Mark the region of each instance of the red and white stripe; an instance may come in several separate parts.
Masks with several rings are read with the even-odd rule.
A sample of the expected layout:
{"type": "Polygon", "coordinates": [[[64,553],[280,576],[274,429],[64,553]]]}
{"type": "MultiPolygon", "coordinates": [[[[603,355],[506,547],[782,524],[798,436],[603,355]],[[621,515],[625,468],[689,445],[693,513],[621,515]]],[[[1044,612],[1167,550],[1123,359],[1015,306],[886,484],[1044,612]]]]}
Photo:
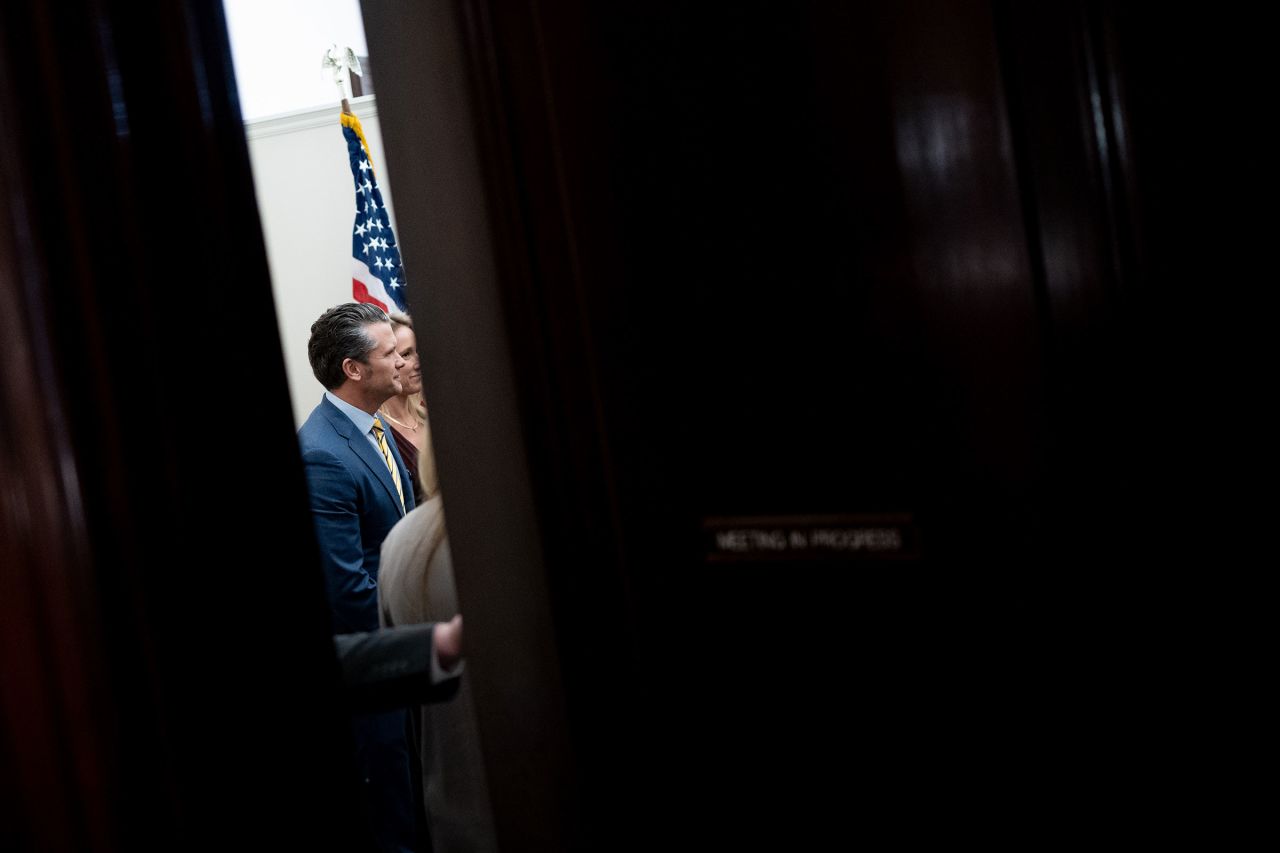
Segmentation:
{"type": "Polygon", "coordinates": [[[385,312],[389,312],[392,306],[396,304],[387,292],[384,285],[380,279],[373,275],[365,263],[357,258],[353,258],[353,298],[357,302],[373,304],[379,307],[385,312]]]}

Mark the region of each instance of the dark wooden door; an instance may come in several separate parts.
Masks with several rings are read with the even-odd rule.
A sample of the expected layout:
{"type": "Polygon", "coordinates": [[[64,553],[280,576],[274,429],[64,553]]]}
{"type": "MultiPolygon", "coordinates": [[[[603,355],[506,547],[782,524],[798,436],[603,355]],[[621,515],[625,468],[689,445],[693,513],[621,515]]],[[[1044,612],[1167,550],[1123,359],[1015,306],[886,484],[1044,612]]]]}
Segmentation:
{"type": "Polygon", "coordinates": [[[0,816],[0,846],[7,850],[361,849],[347,726],[340,707],[326,605],[293,431],[268,274],[220,3],[6,3],[0,11],[0,104],[8,119],[0,164],[0,314],[6,355],[0,377],[0,717],[4,784],[0,816]]]}
{"type": "MultiPolygon", "coordinates": [[[[535,847],[755,844],[807,850],[817,838],[991,830],[1015,834],[1123,812],[1126,772],[1152,767],[1151,741],[1137,738],[1132,639],[1161,564],[1156,529],[1170,472],[1156,460],[1168,427],[1160,395],[1174,371],[1159,330],[1189,258],[1176,236],[1200,179],[1188,176],[1179,87],[1208,78],[1177,63],[1174,32],[1190,38],[1192,19],[1166,20],[1156,38],[1127,4],[935,2],[848,4],[456,4],[427,11],[393,0],[368,0],[365,9],[406,256],[417,265],[431,396],[491,777],[502,837],[535,847]],[[902,547],[832,552],[877,527],[902,547]],[[790,534],[824,529],[826,547],[786,548],[790,534]],[[1171,199],[1169,180],[1192,193],[1171,199]]],[[[1202,37],[1212,67],[1226,52],[1202,37]]]]}

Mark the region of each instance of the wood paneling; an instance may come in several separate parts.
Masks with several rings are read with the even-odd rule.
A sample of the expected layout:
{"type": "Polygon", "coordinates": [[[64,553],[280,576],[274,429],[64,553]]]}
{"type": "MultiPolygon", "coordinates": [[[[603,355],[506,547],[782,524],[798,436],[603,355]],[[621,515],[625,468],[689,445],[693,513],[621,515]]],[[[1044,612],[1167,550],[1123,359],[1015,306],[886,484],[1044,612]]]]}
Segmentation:
{"type": "Polygon", "coordinates": [[[5,209],[0,281],[7,352],[3,367],[3,556],[4,756],[20,775],[6,798],[5,832],[15,836],[20,850],[230,849],[241,846],[359,849],[345,725],[336,703],[337,675],[281,362],[271,295],[219,2],[6,4],[0,15],[0,88],[10,133],[0,157],[5,209]]]}

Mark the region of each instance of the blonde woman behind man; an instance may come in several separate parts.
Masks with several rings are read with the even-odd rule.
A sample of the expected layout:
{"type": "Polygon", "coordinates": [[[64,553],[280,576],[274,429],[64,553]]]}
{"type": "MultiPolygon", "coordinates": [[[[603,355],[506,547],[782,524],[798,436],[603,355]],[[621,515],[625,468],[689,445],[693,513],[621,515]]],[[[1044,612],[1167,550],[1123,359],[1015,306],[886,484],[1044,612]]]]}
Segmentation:
{"type": "Polygon", "coordinates": [[[432,487],[428,491],[421,476],[416,473],[419,469],[418,460],[429,443],[429,429],[422,391],[422,371],[412,320],[408,315],[398,311],[392,311],[389,315],[397,343],[397,351],[406,364],[400,372],[402,391],[384,402],[379,411],[390,430],[406,468],[414,472],[413,485],[416,504],[421,505],[434,490],[434,465],[430,472],[432,487]]]}

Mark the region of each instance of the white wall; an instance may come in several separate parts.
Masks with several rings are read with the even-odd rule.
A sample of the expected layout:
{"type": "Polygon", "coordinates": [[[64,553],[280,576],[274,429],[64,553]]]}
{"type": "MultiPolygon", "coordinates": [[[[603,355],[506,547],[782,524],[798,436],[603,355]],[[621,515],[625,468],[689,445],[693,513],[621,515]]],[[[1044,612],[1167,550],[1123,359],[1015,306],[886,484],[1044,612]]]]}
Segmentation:
{"type": "MultiPolygon", "coordinates": [[[[333,102],[323,107],[245,122],[260,218],[266,245],[295,420],[300,426],[324,391],[311,372],[305,352],[311,323],[327,308],[352,299],[351,268],[351,242],[355,211],[355,198],[345,141],[338,118],[340,109],[333,102]]],[[[352,100],[352,107],[363,125],[388,213],[394,226],[395,215],[373,95],[352,100]]],[[[404,257],[407,278],[412,282],[411,260],[404,257]]]]}
{"type": "Polygon", "coordinates": [[[296,110],[336,103],[340,97],[330,72],[322,72],[321,60],[325,50],[335,43],[341,48],[350,47],[359,55],[368,55],[359,0],[223,0],[243,118],[250,120],[296,110]]]}

